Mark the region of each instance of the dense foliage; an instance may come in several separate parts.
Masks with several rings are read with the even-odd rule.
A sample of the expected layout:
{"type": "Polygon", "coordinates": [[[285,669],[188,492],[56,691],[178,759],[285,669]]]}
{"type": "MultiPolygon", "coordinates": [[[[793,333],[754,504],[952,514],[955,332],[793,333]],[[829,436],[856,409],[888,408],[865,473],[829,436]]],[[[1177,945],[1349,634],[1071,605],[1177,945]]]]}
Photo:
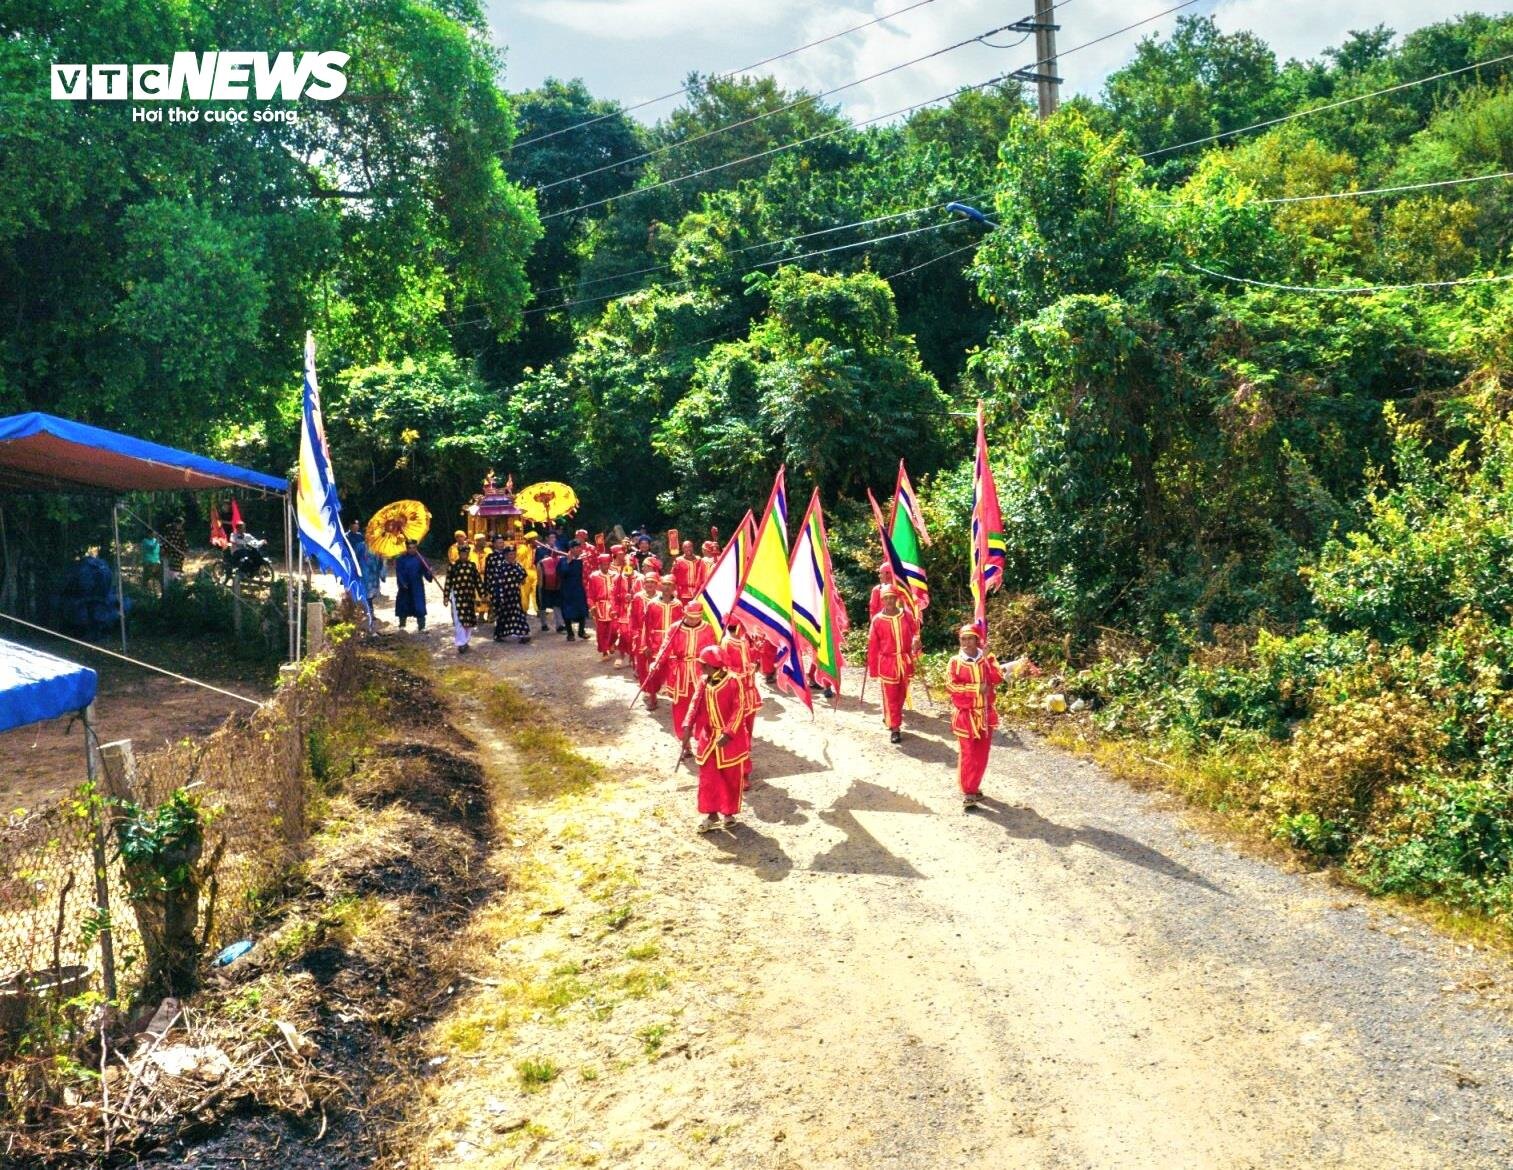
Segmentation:
{"type": "Polygon", "coordinates": [[[1513,169],[1513,95],[1505,65],[1466,68],[1513,52],[1513,19],[1466,15],[1406,35],[1367,29],[1311,61],[1280,61],[1264,42],[1198,17],[1143,43],[1096,100],[1078,98],[1041,123],[1013,83],[982,85],[895,124],[853,129],[834,108],[761,78],[693,75],[677,108],[645,125],[573,80],[507,95],[475,0],[280,7],[277,27],[256,29],[241,9],[126,1],[107,27],[72,0],[29,0],[0,16],[0,68],[11,94],[0,135],[0,407],[41,407],[286,466],[303,330],[319,335],[332,441],[349,513],[411,495],[452,516],[486,469],[572,481],[591,525],[732,526],[786,461],[796,501],[818,484],[832,513],[836,563],[851,582],[869,569],[865,489],[887,495],[898,457],[909,458],[932,530],[933,639],[962,613],[972,407],[984,400],[1008,529],[1009,593],[994,621],[1004,646],[1058,659],[1110,735],[1142,735],[1188,761],[1208,800],[1249,811],[1296,845],[1342,859],[1368,883],[1510,913],[1513,637],[1508,608],[1513,285],[1489,283],[1327,296],[1305,290],[1454,280],[1513,272],[1513,184],[1433,184],[1513,169]],[[234,40],[249,47],[338,42],[354,54],[349,95],[288,129],[210,132],[133,126],[112,106],[47,101],[49,60],[158,59],[174,44],[234,40]],[[949,200],[983,208],[993,227],[944,212],[949,200]],[[1329,197],[1411,184],[1407,193],[1329,197]]]}

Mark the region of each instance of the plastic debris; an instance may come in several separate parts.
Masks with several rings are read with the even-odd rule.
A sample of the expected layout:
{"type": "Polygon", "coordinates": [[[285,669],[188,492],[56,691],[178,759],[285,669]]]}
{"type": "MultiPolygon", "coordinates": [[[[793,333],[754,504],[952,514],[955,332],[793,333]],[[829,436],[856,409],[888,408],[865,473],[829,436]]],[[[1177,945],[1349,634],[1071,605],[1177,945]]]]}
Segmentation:
{"type": "Polygon", "coordinates": [[[213,967],[223,967],[228,966],[251,951],[254,945],[252,941],[244,939],[231,944],[223,949],[212,962],[213,967]]]}

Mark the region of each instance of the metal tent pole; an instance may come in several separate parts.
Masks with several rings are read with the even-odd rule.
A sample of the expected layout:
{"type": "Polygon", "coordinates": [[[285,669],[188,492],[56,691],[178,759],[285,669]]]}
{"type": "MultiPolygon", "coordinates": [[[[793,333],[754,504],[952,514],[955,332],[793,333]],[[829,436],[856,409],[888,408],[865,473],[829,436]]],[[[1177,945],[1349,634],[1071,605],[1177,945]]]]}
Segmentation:
{"type": "Polygon", "coordinates": [[[112,511],[115,571],[121,647],[123,654],[127,649],[127,641],[124,591],[121,564],[121,548],[119,524],[120,500],[114,500],[112,511]]]}

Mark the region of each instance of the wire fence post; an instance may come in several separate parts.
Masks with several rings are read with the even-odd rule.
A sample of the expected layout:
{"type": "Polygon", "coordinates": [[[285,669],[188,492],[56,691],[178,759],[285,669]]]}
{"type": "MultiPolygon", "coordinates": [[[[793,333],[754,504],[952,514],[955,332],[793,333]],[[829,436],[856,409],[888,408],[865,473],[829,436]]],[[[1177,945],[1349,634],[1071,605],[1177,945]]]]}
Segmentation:
{"type": "Polygon", "coordinates": [[[110,902],[108,880],[108,863],[102,798],[97,782],[102,770],[93,722],[93,703],[83,710],[86,753],[86,769],[90,787],[90,796],[87,802],[92,847],[97,921],[99,925],[98,939],[100,948],[102,977],[107,999],[113,1002],[117,999],[117,985],[110,917],[110,902]]]}

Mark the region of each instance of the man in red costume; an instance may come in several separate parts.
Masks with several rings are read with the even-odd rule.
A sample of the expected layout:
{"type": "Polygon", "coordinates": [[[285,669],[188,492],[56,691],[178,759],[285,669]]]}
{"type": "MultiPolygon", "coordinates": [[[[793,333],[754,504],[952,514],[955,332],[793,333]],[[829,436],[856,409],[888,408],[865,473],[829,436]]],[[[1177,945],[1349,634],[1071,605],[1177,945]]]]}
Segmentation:
{"type": "Polygon", "coordinates": [[[649,685],[650,675],[669,633],[682,616],[683,608],[675,597],[675,583],[672,575],[663,575],[658,579],[659,595],[644,607],[643,620],[639,635],[638,671],[642,687],[655,696],[649,685]]]}
{"type": "Polygon", "coordinates": [[[733,620],[728,623],[725,635],[720,644],[724,656],[725,668],[742,682],[744,699],[746,706],[744,730],[748,747],[748,756],[743,767],[743,777],[749,777],[753,766],[750,753],[754,745],[754,722],[762,701],[755,679],[757,664],[751,650],[750,640],[741,624],[733,620]]]}
{"type": "Polygon", "coordinates": [[[705,540],[701,547],[699,586],[701,590],[707,584],[711,576],[720,551],[720,545],[715,540],[705,540]]]}
{"type": "Polygon", "coordinates": [[[728,826],[739,811],[745,764],[749,756],[750,742],[746,729],[745,688],[743,681],[725,668],[725,654],[718,646],[708,645],[698,654],[698,667],[702,675],[682,740],[685,753],[692,739],[694,757],[699,764],[698,811],[706,815],[698,830],[705,833],[723,823],[728,826]]]}
{"type": "Polygon", "coordinates": [[[634,672],[638,683],[644,684],[650,653],[655,653],[656,646],[648,652],[644,645],[644,640],[647,606],[658,598],[658,576],[648,571],[640,576],[640,587],[630,600],[628,622],[628,639],[634,672]]]}
{"type": "Polygon", "coordinates": [[[749,635],[755,645],[758,669],[768,685],[775,688],[777,683],[777,647],[769,638],[762,634],[749,635]]]}
{"type": "Polygon", "coordinates": [[[692,541],[683,541],[681,547],[681,555],[673,561],[673,574],[675,578],[677,598],[686,605],[690,601],[696,596],[702,586],[703,564],[694,553],[694,545],[692,541]]]}
{"type": "Polygon", "coordinates": [[[608,661],[612,650],[615,631],[615,621],[612,576],[610,569],[611,557],[607,554],[598,554],[596,561],[597,567],[589,574],[586,585],[587,597],[596,632],[596,642],[602,661],[608,661]]]}
{"type": "Polygon", "coordinates": [[[611,553],[610,583],[613,623],[611,634],[611,644],[616,657],[615,667],[620,670],[632,661],[630,609],[635,586],[634,568],[623,546],[616,546],[611,553]]]}
{"type": "Polygon", "coordinates": [[[949,660],[947,672],[947,689],[953,705],[952,725],[959,747],[959,779],[965,810],[977,806],[982,781],[989,758],[993,728],[998,724],[994,687],[1004,679],[995,657],[981,652],[979,630],[969,625],[959,629],[960,652],[949,660]]]}
{"type": "Polygon", "coordinates": [[[685,608],[680,622],[673,627],[649,672],[646,703],[649,710],[656,710],[657,693],[665,689],[672,701],[672,729],[677,738],[684,739],[687,733],[689,711],[699,679],[698,655],[704,648],[716,646],[715,634],[696,605],[685,608]]]}
{"type": "Polygon", "coordinates": [[[875,616],[882,608],[882,594],[884,589],[889,586],[896,586],[895,574],[890,564],[886,562],[879,567],[879,583],[872,588],[869,600],[869,618],[875,616]]]}
{"type": "Polygon", "coordinates": [[[900,608],[898,587],[886,584],[882,589],[882,607],[872,619],[869,630],[867,662],[868,676],[877,678],[881,686],[883,719],[890,733],[890,743],[901,743],[901,725],[904,705],[920,649],[918,622],[912,614],[900,608]]]}

